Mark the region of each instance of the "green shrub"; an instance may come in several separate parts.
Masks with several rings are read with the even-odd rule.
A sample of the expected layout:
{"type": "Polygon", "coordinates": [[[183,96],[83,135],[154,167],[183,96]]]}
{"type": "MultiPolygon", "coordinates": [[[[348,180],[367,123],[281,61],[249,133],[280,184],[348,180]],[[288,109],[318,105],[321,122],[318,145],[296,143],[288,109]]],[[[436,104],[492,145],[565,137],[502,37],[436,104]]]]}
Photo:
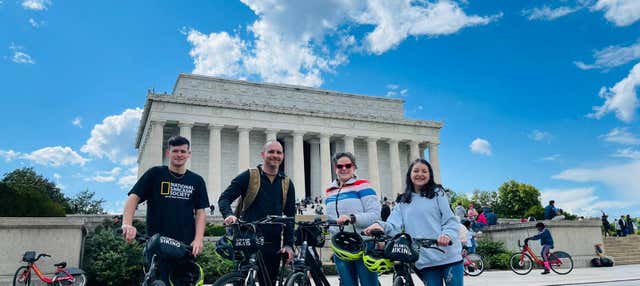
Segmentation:
{"type": "Polygon", "coordinates": [[[103,225],[99,226],[93,234],[87,237],[85,241],[85,246],[83,263],[84,269],[87,273],[89,281],[87,285],[137,285],[141,281],[143,276],[142,263],[142,257],[143,245],[136,242],[129,244],[124,242],[120,234],[116,233],[115,225],[111,222],[107,220],[103,225]]]}
{"type": "Polygon", "coordinates": [[[26,188],[21,190],[16,190],[12,188],[7,184],[0,182],[0,200],[5,205],[11,207],[4,207],[0,209],[0,217],[61,217],[65,216],[65,212],[64,207],[47,196],[45,192],[39,190],[26,188]]]}
{"type": "Polygon", "coordinates": [[[509,269],[509,260],[512,255],[512,253],[505,252],[501,252],[489,257],[486,257],[490,269],[509,269]]]}
{"type": "Polygon", "coordinates": [[[205,236],[223,236],[226,232],[226,231],[225,227],[221,225],[207,224],[205,228],[205,236]]]}
{"type": "Polygon", "coordinates": [[[202,268],[205,276],[204,279],[205,283],[208,284],[214,283],[218,278],[224,274],[231,272],[233,264],[230,260],[227,260],[219,256],[215,251],[215,244],[211,243],[205,243],[203,251],[197,258],[197,262],[202,268]]]}
{"type": "Polygon", "coordinates": [[[544,208],[540,205],[533,205],[535,206],[531,206],[526,212],[525,211],[524,218],[528,218],[531,216],[535,217],[537,221],[538,220],[543,220],[544,218],[544,208]]]}

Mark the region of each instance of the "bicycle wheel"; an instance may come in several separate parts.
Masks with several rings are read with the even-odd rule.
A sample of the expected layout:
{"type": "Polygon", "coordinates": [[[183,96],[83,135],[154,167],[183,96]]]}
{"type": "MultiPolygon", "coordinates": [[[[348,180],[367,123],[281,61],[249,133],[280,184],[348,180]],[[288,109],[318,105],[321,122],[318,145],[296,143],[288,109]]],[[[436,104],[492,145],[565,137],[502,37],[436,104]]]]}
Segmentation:
{"type": "Polygon", "coordinates": [[[549,263],[551,268],[554,272],[558,274],[563,275],[567,274],[572,271],[573,267],[574,267],[572,258],[567,252],[561,251],[557,251],[549,254],[549,263]]]}
{"type": "Polygon", "coordinates": [[[393,286],[413,286],[412,281],[403,276],[396,276],[393,281],[393,286]]]}
{"type": "Polygon", "coordinates": [[[533,268],[533,264],[532,260],[529,255],[520,253],[516,253],[511,256],[509,265],[510,265],[511,270],[515,273],[519,275],[525,275],[529,273],[532,269],[533,268]]]}
{"type": "Polygon", "coordinates": [[[311,283],[308,277],[302,272],[294,272],[289,275],[286,280],[285,285],[288,286],[311,286],[311,283]]]}
{"type": "Polygon", "coordinates": [[[465,273],[470,276],[477,276],[481,274],[484,270],[484,263],[481,255],[480,255],[476,253],[470,253],[465,256],[464,261],[464,273],[465,273]]]}
{"type": "Polygon", "coordinates": [[[16,271],[13,280],[13,286],[26,286],[30,285],[31,272],[28,266],[20,266],[16,271]]]}
{"type": "Polygon", "coordinates": [[[217,280],[214,282],[213,286],[223,286],[227,285],[240,286],[253,286],[251,285],[247,285],[245,280],[247,277],[241,273],[237,272],[231,272],[233,273],[228,273],[222,276],[217,280]]]}

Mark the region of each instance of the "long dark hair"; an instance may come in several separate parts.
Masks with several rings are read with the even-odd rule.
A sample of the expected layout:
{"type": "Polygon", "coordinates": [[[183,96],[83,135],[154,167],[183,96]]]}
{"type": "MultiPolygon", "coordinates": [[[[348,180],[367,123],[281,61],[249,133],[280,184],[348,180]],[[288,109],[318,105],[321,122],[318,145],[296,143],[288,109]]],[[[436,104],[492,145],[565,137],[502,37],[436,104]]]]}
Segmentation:
{"type": "Polygon", "coordinates": [[[405,191],[396,198],[396,202],[401,203],[411,203],[412,199],[412,194],[414,190],[414,185],[411,179],[411,175],[413,167],[418,163],[425,164],[429,171],[429,180],[426,185],[422,186],[420,190],[420,195],[427,198],[432,199],[435,197],[436,193],[443,189],[440,184],[436,184],[434,180],[434,176],[432,166],[425,159],[420,158],[415,160],[410,164],[408,169],[406,175],[405,191]]]}

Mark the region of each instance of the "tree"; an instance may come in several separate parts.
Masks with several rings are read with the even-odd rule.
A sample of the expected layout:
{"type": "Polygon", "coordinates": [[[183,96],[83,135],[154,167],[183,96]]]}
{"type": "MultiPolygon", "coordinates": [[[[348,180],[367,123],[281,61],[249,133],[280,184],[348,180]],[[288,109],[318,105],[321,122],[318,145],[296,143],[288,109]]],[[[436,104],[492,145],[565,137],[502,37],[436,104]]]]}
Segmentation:
{"type": "Polygon", "coordinates": [[[495,206],[498,200],[498,193],[494,191],[481,191],[476,189],[473,193],[471,200],[474,204],[476,209],[478,209],[483,206],[495,206]]]}
{"type": "Polygon", "coordinates": [[[444,189],[447,190],[450,195],[450,202],[453,210],[460,202],[465,208],[469,205],[470,200],[467,195],[468,194],[463,193],[459,194],[449,189],[444,189]]]}
{"type": "Polygon", "coordinates": [[[85,190],[76,195],[74,198],[69,199],[69,205],[71,209],[71,213],[78,214],[100,214],[105,213],[101,205],[106,201],[103,199],[94,199],[95,193],[85,190]]]}
{"type": "Polygon", "coordinates": [[[56,185],[41,175],[36,173],[31,167],[26,167],[21,169],[17,169],[9,173],[5,174],[1,182],[4,183],[11,189],[18,192],[28,192],[32,191],[44,193],[48,197],[54,202],[62,206],[65,210],[69,211],[69,205],[67,199],[56,185]]]}
{"type": "Polygon", "coordinates": [[[43,193],[33,189],[25,189],[19,192],[12,189],[6,184],[0,181],[0,201],[4,207],[0,207],[0,217],[40,217],[63,216],[65,215],[65,211],[63,207],[49,198],[43,193]]]}
{"type": "Polygon", "coordinates": [[[534,187],[532,185],[521,183],[512,180],[502,184],[498,190],[498,199],[494,209],[499,216],[510,218],[522,218],[533,206],[541,206],[540,199],[540,192],[534,187]]]}

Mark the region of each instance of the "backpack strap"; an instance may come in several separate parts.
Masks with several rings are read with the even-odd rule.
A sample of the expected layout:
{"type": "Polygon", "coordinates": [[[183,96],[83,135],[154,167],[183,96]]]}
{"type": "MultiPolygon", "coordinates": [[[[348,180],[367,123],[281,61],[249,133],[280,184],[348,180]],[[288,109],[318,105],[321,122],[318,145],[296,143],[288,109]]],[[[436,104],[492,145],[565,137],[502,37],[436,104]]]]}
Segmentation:
{"type": "Polygon", "coordinates": [[[247,190],[245,196],[241,197],[235,211],[235,216],[239,218],[249,207],[253,202],[257,196],[258,192],[260,188],[260,174],[258,168],[249,168],[249,182],[247,190]]]}
{"type": "Polygon", "coordinates": [[[283,199],[282,206],[283,212],[286,205],[288,192],[290,183],[290,180],[288,176],[285,176],[282,180],[281,185],[282,183],[282,201],[283,199]]]}

